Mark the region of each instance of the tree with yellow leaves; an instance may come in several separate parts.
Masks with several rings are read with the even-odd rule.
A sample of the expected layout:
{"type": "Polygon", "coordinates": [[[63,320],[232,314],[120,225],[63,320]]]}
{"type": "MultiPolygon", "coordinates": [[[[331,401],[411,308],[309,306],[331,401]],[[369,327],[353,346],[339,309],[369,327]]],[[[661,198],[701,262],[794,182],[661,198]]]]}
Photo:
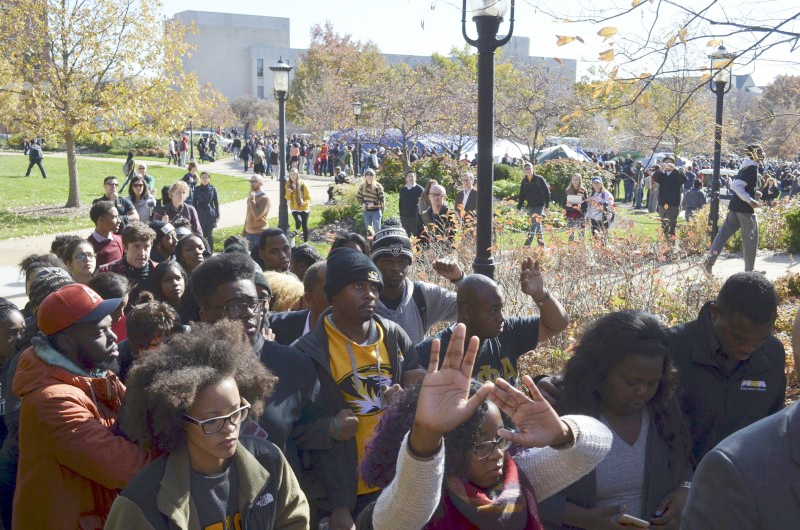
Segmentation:
{"type": "Polygon", "coordinates": [[[102,139],[129,132],[172,131],[181,129],[197,103],[200,86],[195,76],[182,74],[180,56],[189,51],[183,37],[187,29],[175,20],[162,20],[159,1],[143,0],[13,0],[0,6],[0,35],[3,43],[0,54],[10,67],[12,82],[0,86],[0,92],[18,97],[20,102],[13,111],[16,122],[27,133],[36,133],[63,141],[66,147],[69,176],[68,208],[80,206],[76,145],[79,139],[90,137],[102,139]]]}

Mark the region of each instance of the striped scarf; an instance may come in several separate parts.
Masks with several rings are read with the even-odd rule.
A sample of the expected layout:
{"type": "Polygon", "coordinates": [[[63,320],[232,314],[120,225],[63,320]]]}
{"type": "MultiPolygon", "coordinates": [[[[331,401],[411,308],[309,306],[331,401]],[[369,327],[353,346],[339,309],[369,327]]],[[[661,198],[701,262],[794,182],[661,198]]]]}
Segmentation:
{"type": "Polygon", "coordinates": [[[511,530],[542,530],[535,495],[529,483],[520,473],[513,459],[506,453],[505,458],[505,469],[502,482],[488,492],[481,489],[469,482],[458,478],[447,478],[446,483],[446,491],[442,504],[441,518],[434,518],[425,528],[433,530],[477,530],[501,528],[511,530]]]}

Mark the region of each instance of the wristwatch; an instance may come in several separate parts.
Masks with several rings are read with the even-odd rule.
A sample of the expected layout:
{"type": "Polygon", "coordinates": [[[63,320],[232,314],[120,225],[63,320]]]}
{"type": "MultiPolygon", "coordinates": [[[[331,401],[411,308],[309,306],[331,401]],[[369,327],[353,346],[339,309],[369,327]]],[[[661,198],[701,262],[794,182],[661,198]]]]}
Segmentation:
{"type": "Polygon", "coordinates": [[[551,298],[550,295],[549,291],[545,290],[544,292],[544,296],[540,299],[538,300],[534,300],[537,305],[537,306],[541,307],[551,298]]]}

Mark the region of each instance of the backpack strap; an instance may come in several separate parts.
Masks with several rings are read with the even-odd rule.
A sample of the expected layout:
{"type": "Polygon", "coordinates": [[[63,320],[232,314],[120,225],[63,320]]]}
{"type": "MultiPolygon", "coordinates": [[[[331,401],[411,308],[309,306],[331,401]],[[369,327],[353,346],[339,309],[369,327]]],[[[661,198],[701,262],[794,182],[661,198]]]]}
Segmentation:
{"type": "Polygon", "coordinates": [[[423,327],[427,327],[427,318],[426,301],[420,283],[415,281],[413,285],[412,299],[417,307],[419,313],[423,324],[423,327]]]}

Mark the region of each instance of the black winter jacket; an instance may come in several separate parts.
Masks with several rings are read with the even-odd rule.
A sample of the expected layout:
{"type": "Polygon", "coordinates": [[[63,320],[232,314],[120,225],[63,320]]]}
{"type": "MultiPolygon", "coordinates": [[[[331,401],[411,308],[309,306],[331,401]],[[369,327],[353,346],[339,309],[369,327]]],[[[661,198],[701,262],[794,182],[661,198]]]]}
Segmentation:
{"type": "Polygon", "coordinates": [[[539,207],[547,207],[550,202],[550,191],[547,183],[544,178],[538,175],[534,175],[533,179],[529,181],[526,176],[521,180],[518,203],[518,209],[522,209],[526,202],[528,208],[539,207]]]}

